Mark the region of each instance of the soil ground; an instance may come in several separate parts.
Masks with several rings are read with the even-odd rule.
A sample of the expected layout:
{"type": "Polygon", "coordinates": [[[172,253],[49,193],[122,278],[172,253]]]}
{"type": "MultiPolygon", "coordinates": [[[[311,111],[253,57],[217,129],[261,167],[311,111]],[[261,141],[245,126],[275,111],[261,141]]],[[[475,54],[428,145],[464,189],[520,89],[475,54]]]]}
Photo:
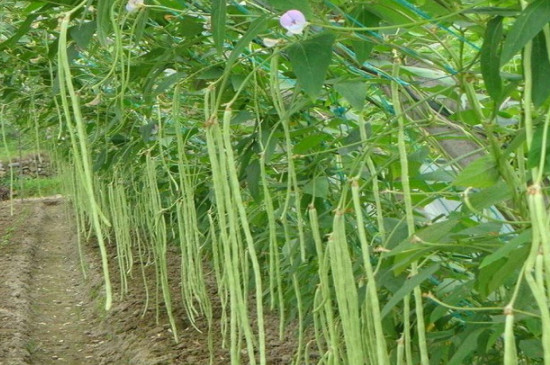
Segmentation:
{"type": "MultiPolygon", "coordinates": [[[[130,292],[123,298],[116,298],[112,309],[108,313],[103,310],[101,266],[96,248],[90,243],[83,248],[87,278],[83,276],[78,246],[69,208],[61,196],[13,202],[0,202],[0,365],[95,364],[134,364],[138,365],[173,364],[205,365],[210,363],[211,357],[208,348],[206,321],[199,319],[196,324],[202,333],[187,324],[184,311],[176,299],[174,305],[175,316],[179,319],[180,343],[175,343],[163,311],[156,312],[154,303],[144,309],[145,293],[142,279],[137,274],[129,282],[130,292]]],[[[269,364],[291,364],[296,340],[291,331],[282,342],[278,338],[278,319],[266,317],[269,364]]],[[[223,346],[221,336],[213,336],[213,364],[229,364],[229,353],[223,346]]],[[[179,260],[168,264],[175,278],[179,277],[179,260]]],[[[220,311],[212,289],[214,315],[219,317],[220,311]]],[[[113,266],[114,292],[118,291],[115,270],[113,266]]],[[[219,318],[213,318],[216,322],[214,333],[219,333],[219,318]]],[[[145,274],[153,280],[153,271],[145,274]]]]}

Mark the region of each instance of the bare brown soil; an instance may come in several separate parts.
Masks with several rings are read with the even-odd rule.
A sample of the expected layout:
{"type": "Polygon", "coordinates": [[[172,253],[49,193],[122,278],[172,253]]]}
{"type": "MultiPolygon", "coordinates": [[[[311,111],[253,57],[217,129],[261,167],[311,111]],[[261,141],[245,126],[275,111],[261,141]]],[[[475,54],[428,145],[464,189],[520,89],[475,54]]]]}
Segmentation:
{"type": "MultiPolygon", "coordinates": [[[[83,276],[77,242],[69,208],[61,197],[54,197],[14,202],[12,214],[10,202],[0,202],[0,365],[95,364],[133,364],[137,365],[174,364],[202,365],[211,363],[221,365],[230,363],[228,350],[224,348],[220,335],[213,335],[213,354],[209,351],[206,319],[198,319],[196,325],[202,332],[198,331],[189,324],[178,298],[179,261],[177,252],[173,250],[169,263],[174,289],[174,310],[178,323],[180,342],[175,344],[165,313],[161,309],[157,312],[155,302],[154,270],[151,266],[146,273],[150,286],[150,305],[145,309],[145,291],[142,278],[138,271],[129,280],[129,293],[122,298],[117,296],[112,309],[107,313],[103,309],[101,269],[96,247],[91,243],[84,247],[84,262],[88,277],[83,276]]],[[[268,364],[291,364],[296,341],[291,329],[283,342],[278,339],[278,319],[267,316],[268,364]]],[[[218,334],[221,311],[213,287],[211,292],[215,321],[213,333],[218,334]]],[[[112,257],[111,268],[116,294],[118,290],[117,276],[112,257]]]]}

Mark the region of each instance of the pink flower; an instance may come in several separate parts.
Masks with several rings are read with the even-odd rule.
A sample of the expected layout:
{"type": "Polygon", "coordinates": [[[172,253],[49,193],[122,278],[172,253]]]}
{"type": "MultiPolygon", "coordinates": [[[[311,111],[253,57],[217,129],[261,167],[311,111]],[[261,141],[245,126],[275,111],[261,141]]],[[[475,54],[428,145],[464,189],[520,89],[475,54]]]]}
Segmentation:
{"type": "Polygon", "coordinates": [[[303,13],[298,10],[289,10],[280,17],[280,23],[283,28],[287,29],[287,35],[302,34],[303,30],[307,26],[307,22],[303,13]]]}

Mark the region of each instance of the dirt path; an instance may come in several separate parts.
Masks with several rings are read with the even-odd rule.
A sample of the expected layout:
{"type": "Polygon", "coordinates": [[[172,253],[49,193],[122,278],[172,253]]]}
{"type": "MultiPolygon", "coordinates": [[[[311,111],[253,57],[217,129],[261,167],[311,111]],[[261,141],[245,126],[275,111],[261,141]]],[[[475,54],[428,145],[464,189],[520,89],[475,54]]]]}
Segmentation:
{"type": "Polygon", "coordinates": [[[50,201],[36,214],[40,230],[36,230],[34,260],[37,264],[31,270],[32,283],[30,287],[31,297],[30,335],[31,341],[28,345],[31,355],[31,364],[65,363],[72,364],[84,364],[94,358],[94,347],[86,333],[87,324],[95,322],[95,318],[89,318],[89,313],[84,313],[83,306],[88,295],[87,288],[83,285],[84,281],[83,275],[80,269],[79,257],[73,232],[67,223],[66,208],[60,201],[50,201]]]}
{"type": "MultiPolygon", "coordinates": [[[[213,283],[210,290],[214,316],[212,345],[213,353],[209,351],[208,328],[206,318],[197,318],[195,325],[201,333],[188,323],[179,295],[179,270],[181,264],[177,247],[172,247],[167,257],[174,299],[173,308],[178,323],[180,342],[175,344],[165,312],[154,286],[155,274],[154,265],[146,265],[144,274],[149,285],[150,305],[145,309],[146,295],[142,274],[138,269],[128,277],[130,290],[122,299],[117,295],[112,309],[108,313],[103,310],[103,285],[97,247],[91,241],[83,247],[88,276],[85,280],[80,267],[80,257],[69,209],[61,197],[15,201],[12,216],[9,202],[0,202],[0,365],[44,365],[57,364],[80,365],[204,365],[209,364],[224,365],[229,363],[229,354],[223,343],[220,326],[221,308],[213,283]]],[[[282,342],[278,337],[278,318],[266,316],[269,365],[290,364],[296,342],[291,330],[282,342]]],[[[118,292],[118,275],[112,274],[114,293],[118,292]]],[[[117,273],[116,258],[111,257],[111,273],[117,273]]]]}
{"type": "Polygon", "coordinates": [[[88,300],[88,291],[79,266],[79,258],[70,219],[68,219],[65,206],[60,198],[47,199],[18,202],[14,205],[12,216],[9,203],[3,203],[0,212],[0,225],[2,241],[0,261],[3,268],[1,276],[4,284],[0,288],[0,311],[2,315],[0,327],[0,364],[79,364],[96,363],[93,359],[97,357],[99,339],[90,337],[89,326],[97,325],[99,317],[92,311],[83,309],[88,300]]]}

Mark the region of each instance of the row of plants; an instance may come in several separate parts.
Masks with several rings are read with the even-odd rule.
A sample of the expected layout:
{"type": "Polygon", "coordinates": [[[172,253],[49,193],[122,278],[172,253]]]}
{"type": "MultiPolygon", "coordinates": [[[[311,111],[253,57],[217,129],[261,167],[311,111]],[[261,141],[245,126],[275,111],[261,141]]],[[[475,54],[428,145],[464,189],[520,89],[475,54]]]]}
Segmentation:
{"type": "Polygon", "coordinates": [[[155,265],[156,283],[143,282],[162,294],[156,309],[167,312],[176,342],[179,334],[172,312],[171,283],[178,282],[189,322],[201,317],[215,322],[212,301],[222,302],[222,330],[233,363],[266,364],[265,313],[279,314],[281,335],[290,323],[297,324],[295,362],[330,364],[550,364],[550,240],[547,196],[549,100],[550,3],[544,0],[520,1],[278,1],[85,0],[9,1],[1,11],[2,123],[27,125],[58,159],[68,195],[74,205],[81,241],[94,235],[103,259],[106,310],[112,305],[111,276],[119,275],[124,297],[128,275],[141,275],[146,265],[155,265]],[[167,253],[172,245],[179,247],[182,270],[176,278],[167,271],[167,253]],[[209,297],[206,282],[214,275],[218,297],[209,297]]]}

